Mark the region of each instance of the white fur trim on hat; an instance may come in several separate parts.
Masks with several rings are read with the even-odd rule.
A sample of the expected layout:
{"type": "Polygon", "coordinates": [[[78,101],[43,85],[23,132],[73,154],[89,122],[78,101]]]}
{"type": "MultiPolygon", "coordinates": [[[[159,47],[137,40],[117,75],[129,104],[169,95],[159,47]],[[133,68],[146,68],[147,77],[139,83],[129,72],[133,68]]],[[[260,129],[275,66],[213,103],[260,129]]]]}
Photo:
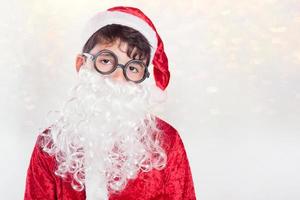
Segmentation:
{"type": "Polygon", "coordinates": [[[101,28],[107,25],[112,24],[118,24],[130,27],[138,31],[144,35],[144,36],[149,42],[152,48],[151,50],[150,63],[152,62],[155,53],[157,48],[157,39],[155,31],[143,20],[133,15],[122,12],[116,11],[103,11],[105,12],[100,12],[90,19],[86,25],[83,32],[82,31],[81,42],[82,46],[84,45],[93,34],[101,28]]]}

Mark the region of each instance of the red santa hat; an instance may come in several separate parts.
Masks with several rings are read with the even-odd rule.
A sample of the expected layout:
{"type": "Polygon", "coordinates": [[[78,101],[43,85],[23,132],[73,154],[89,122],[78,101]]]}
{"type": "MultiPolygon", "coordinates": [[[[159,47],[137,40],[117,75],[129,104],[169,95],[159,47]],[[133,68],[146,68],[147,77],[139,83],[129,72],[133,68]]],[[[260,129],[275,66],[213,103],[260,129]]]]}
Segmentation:
{"type": "Polygon", "coordinates": [[[83,46],[89,38],[98,30],[103,27],[110,24],[119,24],[127,26],[133,28],[143,34],[147,39],[152,47],[151,52],[150,61],[153,65],[153,71],[155,82],[158,87],[163,90],[167,87],[170,77],[170,73],[168,69],[168,60],[166,55],[164,49],[163,43],[152,22],[142,11],[136,8],[132,7],[124,7],[120,6],[111,8],[106,11],[97,13],[95,16],[90,19],[86,25],[82,34],[82,40],[83,46]]]}

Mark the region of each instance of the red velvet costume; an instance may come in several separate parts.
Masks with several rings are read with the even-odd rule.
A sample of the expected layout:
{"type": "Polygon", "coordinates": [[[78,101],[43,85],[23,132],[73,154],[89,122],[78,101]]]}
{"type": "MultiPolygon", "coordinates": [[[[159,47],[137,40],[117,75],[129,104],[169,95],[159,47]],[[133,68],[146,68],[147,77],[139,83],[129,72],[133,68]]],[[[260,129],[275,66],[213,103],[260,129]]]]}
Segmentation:
{"type": "MultiPolygon", "coordinates": [[[[191,200],[196,199],[194,189],[190,168],[186,153],[180,137],[175,129],[167,123],[159,119],[158,120],[158,127],[163,130],[164,134],[163,145],[168,157],[166,166],[163,170],[159,171],[155,169],[149,172],[141,172],[136,179],[129,181],[125,189],[119,193],[111,193],[109,199],[112,200],[158,200],[162,199],[169,200],[191,200]]],[[[85,191],[79,192],[75,191],[72,187],[69,179],[64,179],[54,174],[56,167],[56,162],[54,157],[50,156],[40,148],[39,141],[43,138],[39,137],[33,151],[27,174],[25,197],[23,199],[28,200],[86,200],[85,191]]]]}

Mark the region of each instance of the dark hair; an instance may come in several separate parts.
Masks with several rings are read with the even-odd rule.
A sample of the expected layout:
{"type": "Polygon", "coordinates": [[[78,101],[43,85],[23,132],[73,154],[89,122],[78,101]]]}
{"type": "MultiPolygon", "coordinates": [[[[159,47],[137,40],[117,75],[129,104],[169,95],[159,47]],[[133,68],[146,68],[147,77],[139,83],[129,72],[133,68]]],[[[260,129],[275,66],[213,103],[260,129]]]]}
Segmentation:
{"type": "Polygon", "coordinates": [[[117,24],[110,24],[112,25],[107,25],[101,28],[92,35],[85,44],[82,50],[82,53],[88,53],[93,49],[96,44],[101,43],[106,44],[115,42],[118,38],[122,42],[124,42],[128,44],[127,52],[126,52],[128,57],[130,57],[134,59],[138,56],[140,60],[146,59],[146,64],[149,65],[150,59],[151,46],[148,41],[141,33],[134,29],[127,26],[125,26],[117,24]],[[133,55],[131,55],[134,49],[135,47],[136,49],[133,55]]]}

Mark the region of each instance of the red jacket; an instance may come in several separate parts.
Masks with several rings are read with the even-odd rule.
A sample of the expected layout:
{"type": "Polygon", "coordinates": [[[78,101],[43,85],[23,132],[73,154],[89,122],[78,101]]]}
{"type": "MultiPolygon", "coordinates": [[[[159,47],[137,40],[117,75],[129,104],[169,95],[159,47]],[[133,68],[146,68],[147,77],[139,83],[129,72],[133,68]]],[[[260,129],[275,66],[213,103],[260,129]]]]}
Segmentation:
{"type": "MultiPolygon", "coordinates": [[[[176,130],[167,123],[159,119],[158,120],[158,125],[164,132],[163,146],[166,152],[168,158],[166,167],[162,170],[159,171],[154,169],[149,172],[141,172],[136,179],[129,181],[125,189],[119,193],[112,193],[109,197],[110,200],[158,200],[162,199],[167,200],[192,200],[196,199],[191,173],[187,156],[181,139],[176,130]]],[[[41,138],[39,137],[32,154],[30,164],[27,173],[26,186],[24,200],[86,200],[85,191],[77,192],[71,186],[70,180],[64,179],[54,174],[56,167],[56,162],[54,157],[49,155],[42,150],[39,145],[39,141],[41,138]]]]}

